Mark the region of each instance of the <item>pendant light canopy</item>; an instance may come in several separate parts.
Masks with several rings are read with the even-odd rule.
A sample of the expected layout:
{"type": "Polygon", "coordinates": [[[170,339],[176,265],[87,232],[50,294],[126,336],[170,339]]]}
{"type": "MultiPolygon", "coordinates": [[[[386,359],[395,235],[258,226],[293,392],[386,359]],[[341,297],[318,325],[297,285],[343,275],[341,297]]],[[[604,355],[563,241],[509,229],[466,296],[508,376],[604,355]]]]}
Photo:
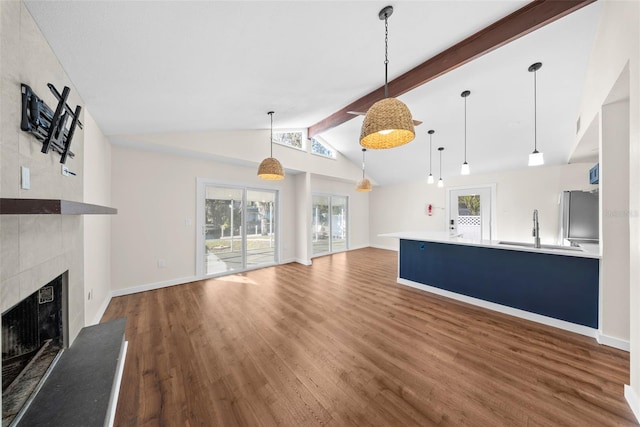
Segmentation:
{"type": "Polygon", "coordinates": [[[358,192],[369,192],[372,190],[371,183],[368,179],[365,178],[365,154],[366,150],[364,147],[362,150],[362,180],[361,180],[357,183],[356,190],[358,192]]]}
{"type": "Polygon", "coordinates": [[[427,179],[427,183],[429,184],[433,184],[434,182],[434,178],[432,174],[432,135],[436,132],[433,130],[429,130],[428,133],[430,138],[429,143],[429,174],[427,179]]]}
{"type": "Polygon", "coordinates": [[[438,150],[440,154],[440,176],[439,180],[437,184],[437,187],[441,188],[444,186],[444,182],[442,176],[442,152],[444,151],[444,147],[439,147],[438,150]]]}
{"type": "Polygon", "coordinates": [[[461,93],[461,95],[464,99],[464,162],[461,168],[461,175],[470,175],[470,168],[467,162],[467,97],[472,93],[468,90],[466,90],[461,93]]]}
{"type": "Polygon", "coordinates": [[[529,156],[528,166],[534,166],[543,165],[544,163],[543,153],[537,150],[537,77],[536,73],[541,67],[543,63],[537,62],[528,67],[528,71],[533,72],[534,78],[534,150],[529,156]]]}
{"type": "Polygon", "coordinates": [[[412,141],[416,137],[411,113],[406,105],[397,99],[388,97],[388,18],[393,14],[393,6],[387,6],[379,12],[379,19],[385,21],[385,70],[384,99],[376,102],[368,110],[361,128],[360,145],[370,149],[385,149],[400,146],[412,141]]]}
{"type": "Polygon", "coordinates": [[[270,144],[271,148],[271,156],[263,160],[259,166],[257,174],[260,178],[268,180],[279,180],[284,179],[285,175],[284,169],[281,164],[277,159],[273,157],[273,116],[274,112],[272,111],[268,112],[269,117],[270,115],[271,121],[270,144]]]}

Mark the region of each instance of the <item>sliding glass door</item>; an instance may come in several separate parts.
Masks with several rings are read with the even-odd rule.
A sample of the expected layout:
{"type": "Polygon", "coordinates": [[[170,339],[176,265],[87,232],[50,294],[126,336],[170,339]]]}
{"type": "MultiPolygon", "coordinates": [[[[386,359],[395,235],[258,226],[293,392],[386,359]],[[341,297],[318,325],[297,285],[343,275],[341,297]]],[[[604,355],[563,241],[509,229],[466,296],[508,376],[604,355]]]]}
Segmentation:
{"type": "Polygon", "coordinates": [[[246,195],[247,204],[246,213],[246,243],[247,247],[246,252],[246,264],[248,268],[263,265],[276,263],[275,238],[276,232],[275,215],[276,191],[251,190],[247,190],[246,195]]]}
{"type": "Polygon", "coordinates": [[[198,241],[198,252],[202,264],[198,266],[201,275],[218,275],[250,269],[262,266],[275,264],[277,260],[277,238],[276,221],[277,191],[222,186],[213,184],[203,184],[200,193],[199,207],[202,211],[199,216],[200,225],[202,232],[198,241]]]}
{"type": "Polygon", "coordinates": [[[328,195],[322,195],[318,194],[312,196],[312,228],[311,232],[312,248],[312,255],[319,255],[348,250],[348,232],[347,228],[348,220],[348,200],[346,196],[328,195]]]}

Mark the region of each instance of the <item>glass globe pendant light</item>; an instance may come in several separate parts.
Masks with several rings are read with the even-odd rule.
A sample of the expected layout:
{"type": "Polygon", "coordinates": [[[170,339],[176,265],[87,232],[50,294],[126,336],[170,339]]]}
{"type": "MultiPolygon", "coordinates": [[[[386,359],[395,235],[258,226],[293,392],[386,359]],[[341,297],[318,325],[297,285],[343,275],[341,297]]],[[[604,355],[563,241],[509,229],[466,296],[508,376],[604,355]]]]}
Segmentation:
{"type": "Polygon", "coordinates": [[[429,174],[427,179],[427,183],[429,184],[433,184],[434,182],[434,178],[432,174],[432,135],[436,132],[433,130],[429,130],[428,133],[430,138],[429,143],[429,174]]]}
{"type": "Polygon", "coordinates": [[[543,153],[537,150],[537,79],[536,75],[537,71],[542,67],[542,63],[538,62],[531,65],[528,69],[529,72],[533,72],[534,78],[534,151],[529,155],[528,166],[538,166],[544,164],[544,160],[543,153]]]}
{"type": "Polygon", "coordinates": [[[461,167],[461,175],[470,175],[470,168],[467,162],[467,104],[467,97],[472,93],[468,90],[466,90],[461,93],[461,95],[464,99],[464,162],[461,167]]]}
{"type": "Polygon", "coordinates": [[[444,186],[444,182],[442,176],[442,152],[443,152],[445,148],[443,147],[439,147],[438,150],[440,154],[440,177],[438,181],[437,186],[438,188],[442,188],[444,186]]]}

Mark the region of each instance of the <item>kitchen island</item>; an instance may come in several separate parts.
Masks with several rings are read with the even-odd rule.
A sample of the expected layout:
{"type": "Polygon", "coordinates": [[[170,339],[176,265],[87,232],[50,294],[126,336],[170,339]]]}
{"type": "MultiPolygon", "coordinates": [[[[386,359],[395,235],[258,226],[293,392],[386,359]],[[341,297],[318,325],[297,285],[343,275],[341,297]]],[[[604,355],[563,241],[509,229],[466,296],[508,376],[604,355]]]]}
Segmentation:
{"type": "Polygon", "coordinates": [[[400,239],[398,283],[414,287],[473,304],[591,336],[595,336],[598,325],[599,277],[599,256],[597,252],[577,248],[548,246],[540,248],[529,247],[516,242],[476,241],[451,236],[445,232],[402,232],[379,235],[382,237],[391,237],[400,239]]]}

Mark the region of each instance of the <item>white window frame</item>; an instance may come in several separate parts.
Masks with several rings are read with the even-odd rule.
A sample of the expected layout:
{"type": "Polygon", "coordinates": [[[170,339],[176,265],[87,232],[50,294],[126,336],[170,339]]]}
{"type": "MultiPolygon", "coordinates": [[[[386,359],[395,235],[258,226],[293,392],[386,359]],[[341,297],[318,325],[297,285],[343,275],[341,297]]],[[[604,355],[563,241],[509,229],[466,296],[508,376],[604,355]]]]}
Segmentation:
{"type": "Polygon", "coordinates": [[[300,151],[308,152],[310,144],[307,143],[307,131],[304,129],[276,129],[273,131],[274,135],[280,133],[302,133],[302,147],[300,148],[290,145],[279,142],[274,140],[274,143],[280,146],[286,147],[300,151]]]}
{"type": "Polygon", "coordinates": [[[328,159],[335,160],[337,160],[337,155],[338,151],[330,144],[326,142],[327,141],[322,138],[317,136],[310,139],[309,147],[309,152],[313,155],[328,159]],[[315,139],[322,145],[328,148],[333,151],[334,155],[332,156],[327,156],[323,154],[313,152],[313,144],[311,141],[311,139],[315,139]]]}

